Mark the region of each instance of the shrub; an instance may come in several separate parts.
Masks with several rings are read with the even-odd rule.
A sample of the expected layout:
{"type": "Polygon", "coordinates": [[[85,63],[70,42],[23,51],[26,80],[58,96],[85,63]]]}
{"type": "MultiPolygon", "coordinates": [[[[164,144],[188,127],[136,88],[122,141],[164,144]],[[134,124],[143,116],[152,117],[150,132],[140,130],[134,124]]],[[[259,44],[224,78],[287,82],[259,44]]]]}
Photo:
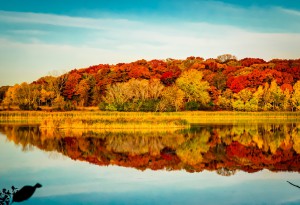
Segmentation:
{"type": "Polygon", "coordinates": [[[191,102],[187,102],[185,105],[185,109],[188,110],[192,111],[197,110],[199,110],[200,106],[198,102],[194,101],[189,101],[191,102]]]}
{"type": "Polygon", "coordinates": [[[19,108],[22,110],[37,110],[38,107],[33,104],[25,103],[21,103],[20,105],[19,103],[19,108]]]}
{"type": "Polygon", "coordinates": [[[108,106],[108,103],[102,102],[101,101],[98,105],[99,110],[103,110],[102,111],[106,110],[106,106],[108,106]]]}
{"type": "Polygon", "coordinates": [[[105,108],[105,110],[110,111],[117,111],[117,110],[116,106],[112,104],[108,104],[105,108]]]}
{"type": "Polygon", "coordinates": [[[64,110],[68,111],[75,110],[76,110],[76,107],[71,101],[67,101],[64,106],[64,110]]]}
{"type": "Polygon", "coordinates": [[[153,99],[149,99],[151,100],[148,100],[142,103],[141,108],[140,106],[140,111],[147,112],[153,112],[157,111],[157,107],[159,102],[159,100],[155,99],[157,100],[153,99]]]}

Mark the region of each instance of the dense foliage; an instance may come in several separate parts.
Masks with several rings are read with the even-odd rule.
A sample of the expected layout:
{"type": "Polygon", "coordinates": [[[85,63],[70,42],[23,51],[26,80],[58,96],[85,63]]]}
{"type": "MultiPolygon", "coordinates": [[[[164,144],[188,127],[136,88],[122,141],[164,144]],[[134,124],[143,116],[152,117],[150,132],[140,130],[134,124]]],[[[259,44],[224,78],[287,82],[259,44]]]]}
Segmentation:
{"type": "Polygon", "coordinates": [[[163,60],[140,60],[130,63],[121,63],[114,65],[98,65],[80,69],[75,69],[58,77],[46,76],[30,84],[24,83],[8,88],[2,103],[4,107],[9,109],[11,105],[16,105],[25,110],[37,110],[41,106],[48,106],[58,110],[72,110],[79,106],[99,106],[100,110],[123,111],[170,111],[193,110],[226,110],[249,111],[282,110],[289,111],[300,110],[300,59],[294,60],[285,60],[275,59],[268,62],[257,58],[246,58],[239,60],[229,54],[219,56],[215,59],[204,59],[200,57],[189,57],[184,60],[169,59],[163,60]]]}

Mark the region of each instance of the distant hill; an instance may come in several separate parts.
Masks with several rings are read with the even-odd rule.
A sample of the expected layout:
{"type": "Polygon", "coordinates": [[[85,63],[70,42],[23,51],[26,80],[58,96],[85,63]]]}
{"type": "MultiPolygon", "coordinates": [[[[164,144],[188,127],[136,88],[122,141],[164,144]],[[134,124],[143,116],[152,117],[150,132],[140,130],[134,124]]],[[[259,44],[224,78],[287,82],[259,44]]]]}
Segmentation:
{"type": "Polygon", "coordinates": [[[275,110],[286,110],[291,111],[300,109],[300,59],[291,60],[281,59],[274,59],[268,62],[258,58],[245,58],[238,61],[234,55],[226,54],[213,59],[204,59],[200,57],[189,57],[184,60],[175,59],[157,60],[140,60],[130,63],[120,63],[115,65],[101,64],[79,69],[75,69],[58,77],[48,76],[43,77],[29,84],[24,83],[10,87],[1,88],[2,93],[6,92],[5,99],[0,91],[0,97],[4,99],[2,103],[5,108],[9,109],[11,105],[16,105],[25,110],[35,110],[47,106],[59,110],[71,110],[77,107],[96,106],[103,110],[122,111],[170,111],[193,110],[229,110],[252,111],[275,110]]]}

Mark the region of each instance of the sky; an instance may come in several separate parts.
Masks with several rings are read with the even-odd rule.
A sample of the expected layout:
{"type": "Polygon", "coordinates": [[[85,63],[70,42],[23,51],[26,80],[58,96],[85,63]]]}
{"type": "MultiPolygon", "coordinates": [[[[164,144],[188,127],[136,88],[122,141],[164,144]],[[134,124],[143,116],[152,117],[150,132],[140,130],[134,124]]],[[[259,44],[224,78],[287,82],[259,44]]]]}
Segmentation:
{"type": "Polygon", "coordinates": [[[298,0],[218,0],[112,0],[108,1],[98,0],[81,1],[77,0],[53,0],[49,1],[31,0],[0,0],[0,86],[25,82],[29,83],[45,75],[58,75],[73,69],[86,67],[99,64],[113,64],[123,62],[131,62],[141,59],[147,60],[173,58],[184,59],[190,56],[199,56],[205,58],[215,58],[219,55],[229,53],[234,55],[239,59],[246,57],[257,57],[269,60],[276,58],[295,59],[300,58],[300,4],[298,0]]]}

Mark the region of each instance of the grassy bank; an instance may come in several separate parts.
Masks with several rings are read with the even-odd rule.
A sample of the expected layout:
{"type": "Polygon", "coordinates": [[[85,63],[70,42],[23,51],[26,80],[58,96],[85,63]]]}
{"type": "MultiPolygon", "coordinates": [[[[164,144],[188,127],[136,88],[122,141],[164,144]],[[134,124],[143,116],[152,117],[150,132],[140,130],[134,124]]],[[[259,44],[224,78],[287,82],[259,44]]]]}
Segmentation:
{"type": "Polygon", "coordinates": [[[7,111],[5,112],[0,112],[0,122],[5,123],[36,123],[41,124],[41,128],[48,128],[71,129],[117,129],[164,129],[181,128],[185,128],[189,127],[189,123],[184,119],[183,119],[178,116],[162,116],[155,113],[132,113],[110,112],[96,112],[82,111],[62,112],[58,112],[22,111],[7,111]]]}
{"type": "Polygon", "coordinates": [[[20,122],[25,123],[38,123],[45,127],[76,128],[109,128],[113,127],[122,128],[139,128],[162,127],[160,128],[169,127],[187,127],[189,123],[220,123],[231,122],[229,123],[242,122],[300,122],[300,112],[230,112],[226,111],[214,112],[197,111],[191,112],[117,112],[89,111],[81,111],[59,112],[29,111],[2,111],[0,114],[0,122],[5,123],[9,122],[12,123],[20,122]]]}

